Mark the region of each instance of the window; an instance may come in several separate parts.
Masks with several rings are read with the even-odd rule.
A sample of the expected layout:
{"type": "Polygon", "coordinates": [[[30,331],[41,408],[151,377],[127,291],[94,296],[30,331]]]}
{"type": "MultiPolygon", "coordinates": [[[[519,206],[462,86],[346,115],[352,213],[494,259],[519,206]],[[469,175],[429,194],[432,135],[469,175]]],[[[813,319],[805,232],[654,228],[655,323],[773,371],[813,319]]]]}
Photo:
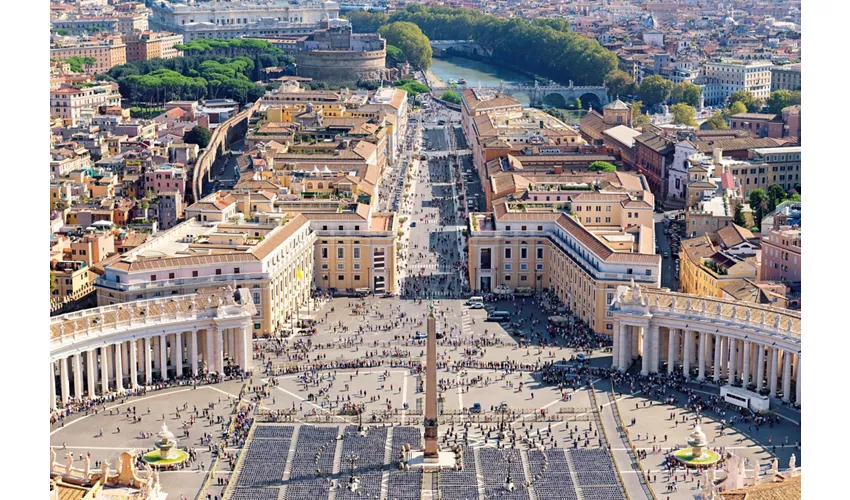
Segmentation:
{"type": "Polygon", "coordinates": [[[606,223],[610,223],[611,221],[611,217],[606,217],[605,220],[606,223]]]}
{"type": "Polygon", "coordinates": [[[343,263],[339,263],[337,266],[337,270],[341,271],[344,270],[345,267],[343,263]]]}
{"type": "Polygon", "coordinates": [[[520,270],[526,270],[528,269],[528,265],[526,264],[520,264],[520,270]]]}
{"type": "Polygon", "coordinates": [[[528,230],[527,229],[527,226],[521,226],[521,230],[524,231],[528,230]]]}
{"type": "Polygon", "coordinates": [[[215,275],[221,275],[222,273],[220,268],[215,270],[215,275]]]}
{"type": "Polygon", "coordinates": [[[512,264],[505,264],[505,270],[511,270],[512,266],[512,264]]]}
{"type": "Polygon", "coordinates": [[[358,263],[354,263],[353,265],[353,269],[356,271],[361,269],[361,265],[358,263]]]}
{"type": "MultiPolygon", "coordinates": [[[[150,281],[156,281],[156,275],[150,275],[150,281]]],[[[65,281],[69,281],[71,280],[67,280],[65,281]]],[[[71,283],[66,283],[69,284],[71,283]]]]}
{"type": "Polygon", "coordinates": [[[538,226],[537,229],[538,231],[542,231],[543,230],[543,226],[538,226]]]}
{"type": "Polygon", "coordinates": [[[360,259],[360,249],[359,247],[355,247],[353,250],[353,255],[354,259],[360,259]]]}
{"type": "Polygon", "coordinates": [[[344,257],[344,248],[338,248],[337,251],[337,258],[339,259],[343,259],[344,257]]]}
{"type": "Polygon", "coordinates": [[[527,281],[527,275],[521,275],[521,276],[520,280],[523,281],[527,281]]]}
{"type": "Polygon", "coordinates": [[[344,281],[344,275],[338,275],[338,280],[340,281],[344,281]]]}
{"type": "Polygon", "coordinates": [[[506,226],[505,229],[506,231],[510,231],[511,230],[511,226],[506,226]]]}
{"type": "Polygon", "coordinates": [[[646,276],[651,276],[652,274],[651,269],[647,269],[645,272],[646,276]]]}
{"type": "Polygon", "coordinates": [[[511,281],[511,275],[505,275],[505,281],[511,281]]]}
{"type": "Polygon", "coordinates": [[[321,258],[324,259],[328,259],[328,249],[327,247],[323,247],[322,249],[321,247],[321,258]]]}
{"type": "Polygon", "coordinates": [[[538,264],[537,263],[536,268],[538,271],[542,271],[543,269],[543,264],[538,264]]]}
{"type": "Polygon", "coordinates": [[[595,220],[595,221],[597,224],[601,222],[601,218],[600,217],[596,217],[595,220]]]}
{"type": "Polygon", "coordinates": [[[521,253],[520,258],[523,259],[527,259],[528,257],[528,255],[527,248],[522,248],[520,249],[521,253]]]}
{"type": "Polygon", "coordinates": [[[236,267],[235,269],[234,267],[234,274],[240,274],[240,268],[236,267]]]}
{"type": "Polygon", "coordinates": [[[260,304],[260,293],[258,292],[253,292],[252,297],[254,304],[260,304]]]}
{"type": "Polygon", "coordinates": [[[354,275],[354,281],[359,281],[361,280],[361,276],[359,275],[354,275]]]}
{"type": "Polygon", "coordinates": [[[193,270],[195,271],[192,271],[192,277],[198,277],[199,274],[197,270],[193,270]]]}
{"type": "Polygon", "coordinates": [[[505,259],[511,259],[512,257],[512,255],[511,248],[505,248],[505,253],[504,251],[505,259]]]}
{"type": "Polygon", "coordinates": [[[537,251],[537,259],[542,259],[544,258],[543,254],[543,250],[542,248],[538,248],[537,251]]]}

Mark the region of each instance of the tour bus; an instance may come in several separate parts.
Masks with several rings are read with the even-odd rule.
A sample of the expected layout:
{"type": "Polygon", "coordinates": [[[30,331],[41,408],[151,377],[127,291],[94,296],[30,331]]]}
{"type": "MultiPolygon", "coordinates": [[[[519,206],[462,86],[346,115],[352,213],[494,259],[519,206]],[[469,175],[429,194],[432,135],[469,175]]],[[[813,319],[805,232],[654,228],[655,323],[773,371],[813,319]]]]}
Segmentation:
{"type": "Polygon", "coordinates": [[[769,410],[769,397],[740,388],[727,385],[721,388],[720,394],[724,401],[728,403],[742,408],[746,408],[756,413],[763,413],[769,410]]]}
{"type": "Polygon", "coordinates": [[[500,322],[507,321],[511,318],[511,313],[507,311],[494,311],[489,314],[487,320],[490,321],[495,321],[500,322]]]}
{"type": "Polygon", "coordinates": [[[479,296],[474,296],[469,298],[466,304],[472,308],[475,309],[479,309],[484,307],[484,302],[483,297],[479,296]]]}

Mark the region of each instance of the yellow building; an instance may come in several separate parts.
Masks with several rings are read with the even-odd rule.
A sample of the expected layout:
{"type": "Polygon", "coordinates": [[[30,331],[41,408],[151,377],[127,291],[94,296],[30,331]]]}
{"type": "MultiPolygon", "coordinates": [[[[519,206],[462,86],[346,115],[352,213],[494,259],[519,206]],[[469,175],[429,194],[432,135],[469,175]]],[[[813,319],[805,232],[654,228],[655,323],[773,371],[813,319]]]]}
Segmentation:
{"type": "Polygon", "coordinates": [[[746,278],[751,279],[758,279],[759,266],[754,256],[742,256],[736,255],[729,250],[715,245],[709,235],[705,235],[682,241],[680,251],[680,277],[679,292],[714,297],[724,297],[724,288],[731,286],[734,281],[746,278]]]}

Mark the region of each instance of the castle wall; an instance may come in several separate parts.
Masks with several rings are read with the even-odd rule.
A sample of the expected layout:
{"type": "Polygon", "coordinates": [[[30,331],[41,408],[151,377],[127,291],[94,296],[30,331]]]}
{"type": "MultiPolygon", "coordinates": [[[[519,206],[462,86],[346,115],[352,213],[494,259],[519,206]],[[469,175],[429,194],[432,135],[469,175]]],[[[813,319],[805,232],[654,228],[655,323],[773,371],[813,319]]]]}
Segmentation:
{"type": "Polygon", "coordinates": [[[320,51],[303,51],[296,56],[297,76],[311,78],[321,81],[334,82],[365,80],[363,81],[376,81],[382,78],[386,63],[386,50],[366,51],[320,51]]]}

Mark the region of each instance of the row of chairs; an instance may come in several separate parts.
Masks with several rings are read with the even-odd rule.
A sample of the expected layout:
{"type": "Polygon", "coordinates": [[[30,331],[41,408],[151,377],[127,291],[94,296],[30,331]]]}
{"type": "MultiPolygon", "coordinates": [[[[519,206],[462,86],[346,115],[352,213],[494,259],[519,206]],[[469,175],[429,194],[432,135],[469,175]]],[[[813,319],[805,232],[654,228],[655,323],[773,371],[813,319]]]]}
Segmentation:
{"type": "Polygon", "coordinates": [[[338,481],[340,488],[335,496],[339,500],[357,500],[363,498],[380,498],[388,427],[368,427],[364,437],[357,432],[357,426],[352,425],[345,428],[342,450],[342,460],[338,481]],[[347,460],[352,455],[357,455],[354,472],[360,479],[360,488],[355,492],[346,487],[350,473],[350,465],[347,460]]]}
{"type": "Polygon", "coordinates": [[[413,450],[421,447],[422,439],[421,429],[413,427],[393,427],[391,443],[391,466],[389,470],[387,496],[388,500],[419,500],[421,495],[422,479],[422,470],[418,469],[407,471],[399,470],[397,466],[402,446],[406,444],[410,445],[413,450]]]}
{"type": "Polygon", "coordinates": [[[236,485],[237,489],[245,487],[249,488],[269,486],[281,486],[283,475],[290,447],[291,439],[252,439],[244,453],[245,457],[242,467],[239,473],[236,485]]]}
{"type": "Polygon", "coordinates": [[[538,499],[558,498],[568,500],[578,500],[578,495],[570,472],[569,465],[564,450],[560,448],[554,448],[543,451],[531,450],[527,451],[527,458],[531,475],[532,486],[538,499]]]}
{"type": "Polygon", "coordinates": [[[495,448],[484,447],[479,449],[479,458],[481,462],[485,491],[485,498],[490,499],[530,500],[527,488],[525,484],[526,480],[519,450],[510,448],[500,450],[495,448]],[[510,492],[506,490],[505,485],[509,473],[514,485],[514,490],[510,492]]]}
{"type": "Polygon", "coordinates": [[[336,440],[339,430],[338,426],[321,427],[309,425],[305,425],[300,428],[285,496],[286,500],[316,500],[328,498],[330,486],[329,481],[333,468],[336,449],[336,440]]]}
{"type": "Polygon", "coordinates": [[[441,470],[439,476],[439,487],[441,498],[448,500],[477,500],[479,496],[478,482],[477,478],[475,457],[472,447],[461,446],[463,457],[463,470],[459,471],[448,469],[441,470]]]}
{"type": "Polygon", "coordinates": [[[619,484],[617,475],[610,455],[607,450],[601,448],[589,449],[578,448],[568,450],[576,472],[578,485],[583,488],[589,486],[615,486],[619,484]]]}
{"type": "Polygon", "coordinates": [[[279,493],[279,487],[271,487],[269,488],[236,488],[230,498],[232,500],[277,500],[279,493]]]}
{"type": "Polygon", "coordinates": [[[253,438],[256,439],[291,439],[294,433],[294,426],[269,425],[259,424],[255,427],[253,438]]]}

